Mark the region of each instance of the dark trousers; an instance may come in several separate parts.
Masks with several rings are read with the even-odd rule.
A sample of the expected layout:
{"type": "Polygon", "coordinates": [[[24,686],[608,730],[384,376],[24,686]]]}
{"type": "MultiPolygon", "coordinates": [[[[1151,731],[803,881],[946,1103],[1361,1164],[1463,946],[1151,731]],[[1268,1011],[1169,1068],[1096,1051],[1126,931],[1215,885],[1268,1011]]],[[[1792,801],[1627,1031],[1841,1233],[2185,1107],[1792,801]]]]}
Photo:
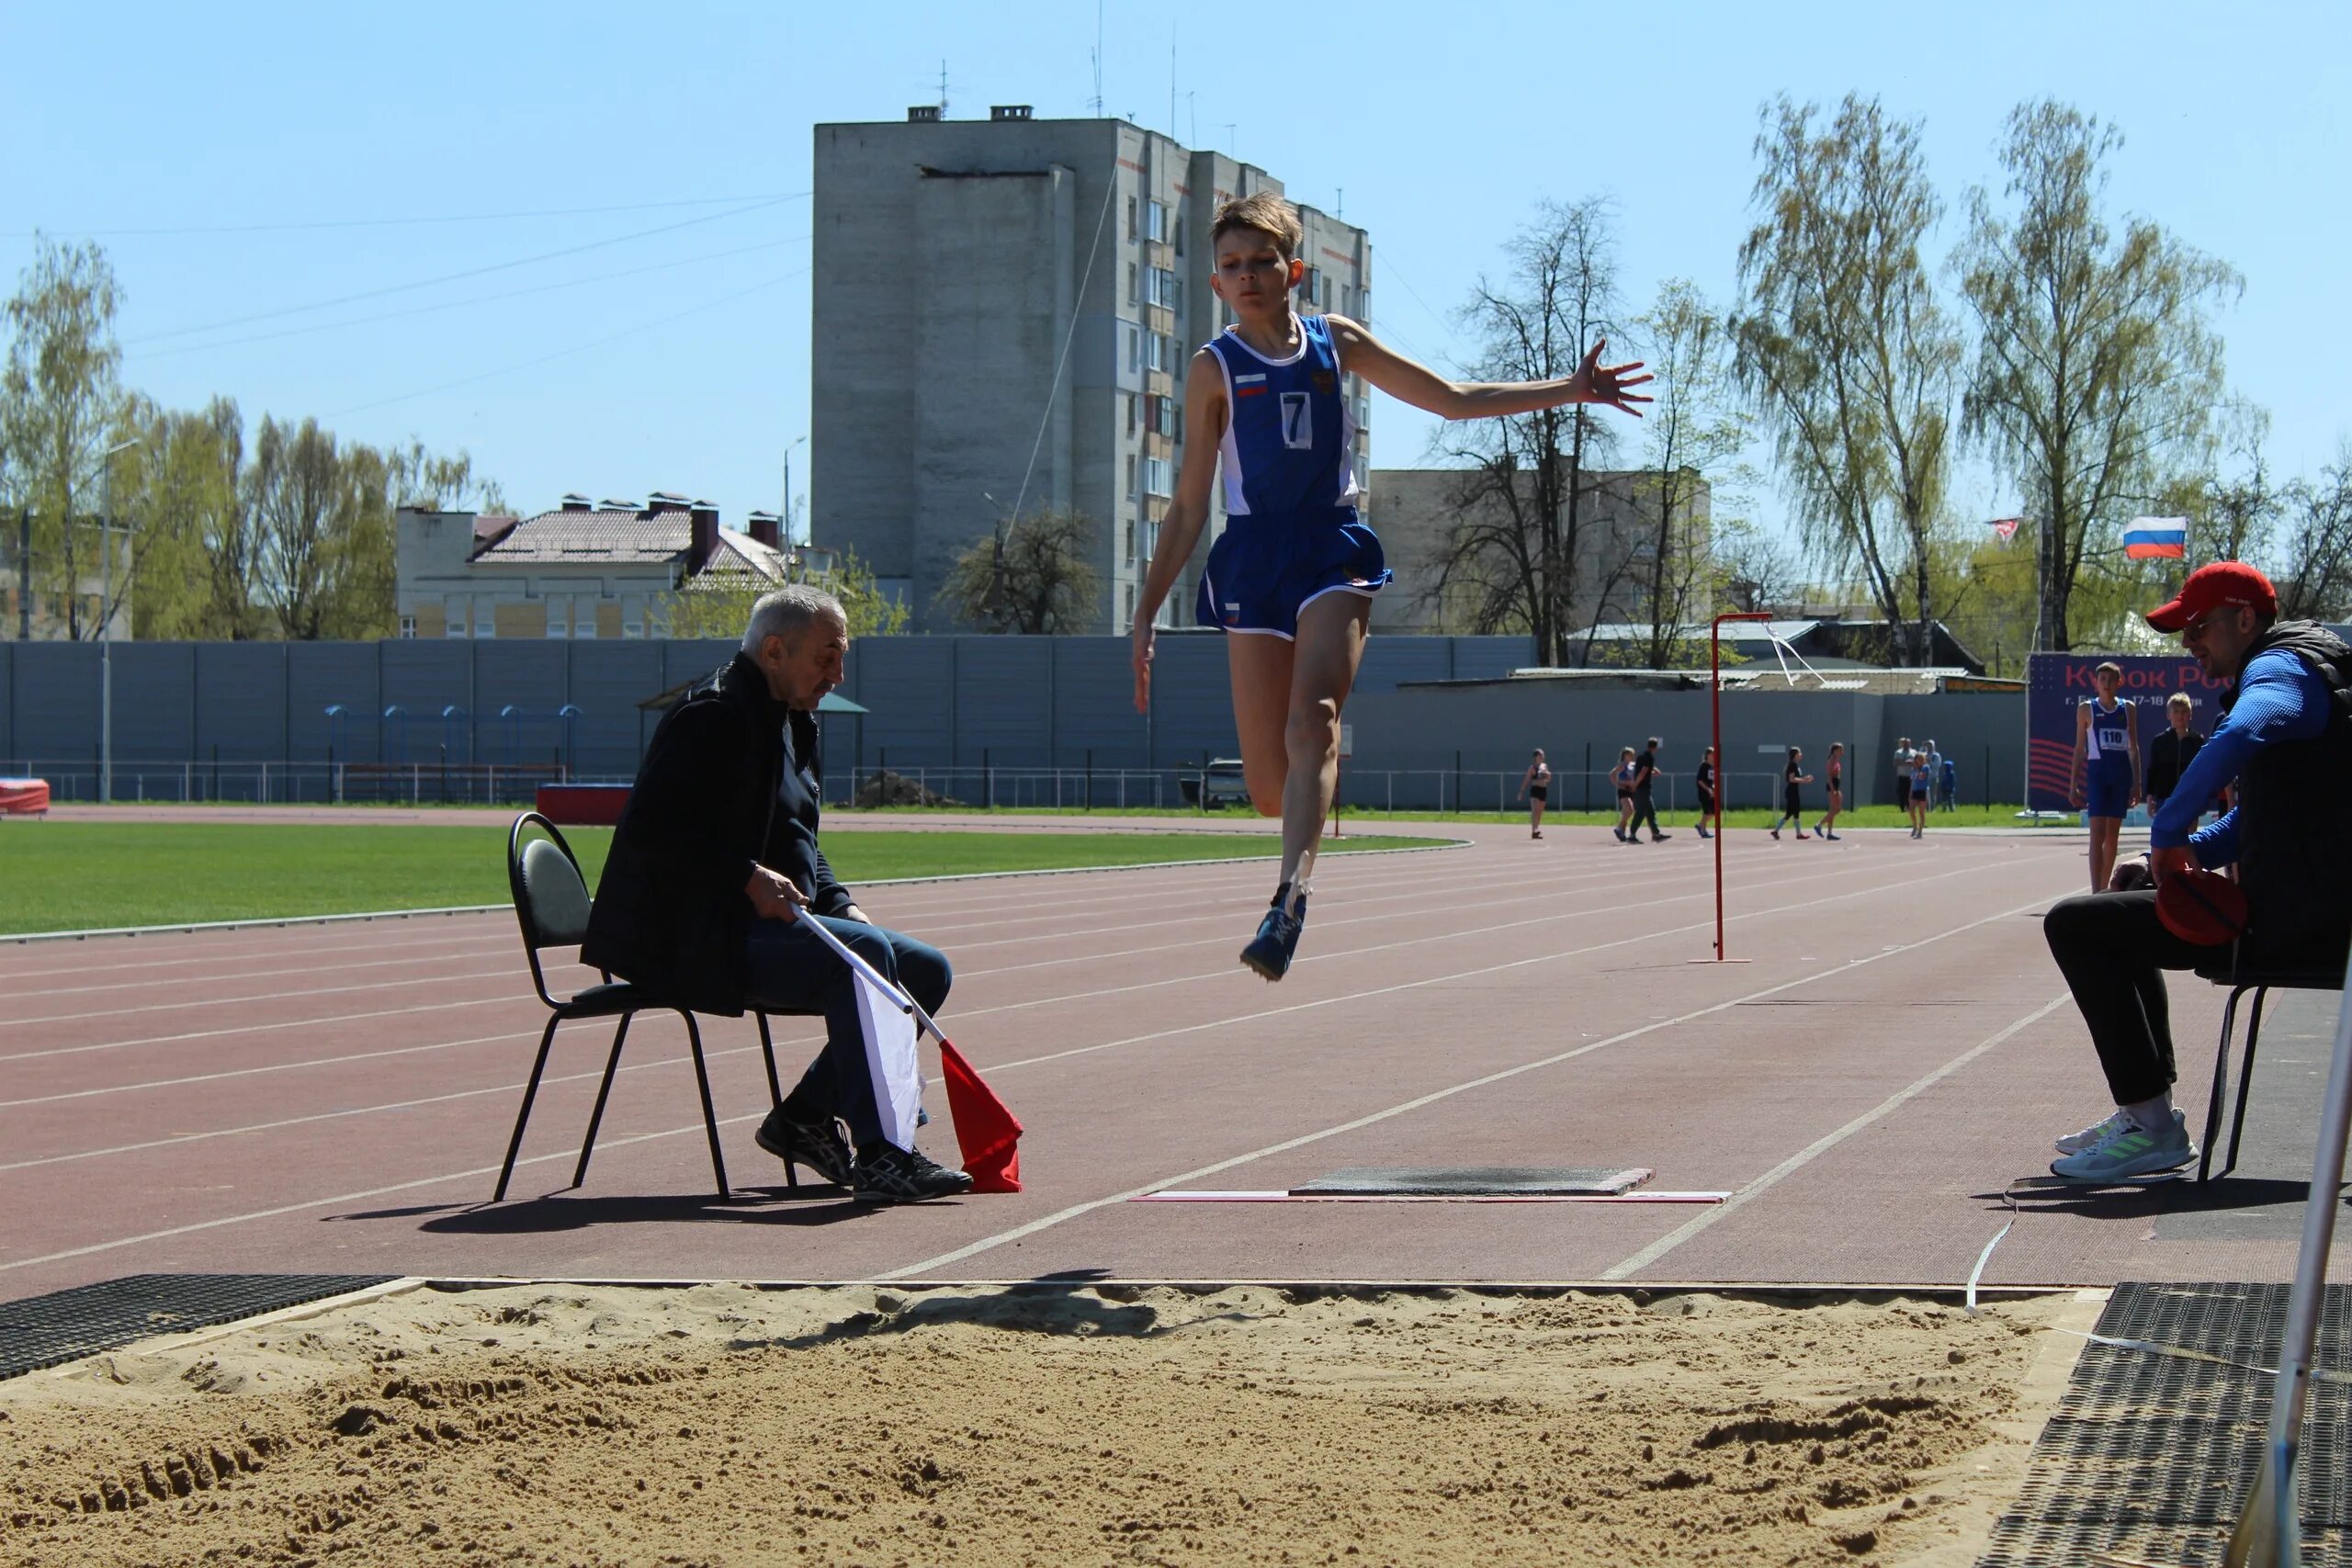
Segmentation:
{"type": "Polygon", "coordinates": [[[2075,896],[2060,901],[2044,917],[2045,938],[2089,1030],[2116,1105],[2143,1102],[2169,1089],[2177,1076],[2164,970],[2190,970],[2217,957],[2222,950],[2186,942],[2163,927],[2156,914],[2154,890],[2075,896]]]}
{"type": "Polygon", "coordinates": [[[1657,835],[1660,830],[1651,786],[1645,783],[1635,786],[1633,792],[1634,813],[1627,830],[1630,834],[1638,832],[1645,819],[1652,834],[1657,835]]]}
{"type": "MultiPolygon", "coordinates": [[[[784,1011],[822,1011],[827,1022],[827,1043],[785,1100],[795,1120],[812,1121],[836,1115],[847,1123],[854,1145],[861,1147],[881,1137],[881,1125],[865,1050],[853,973],[846,964],[797,920],[755,920],[746,941],[750,967],[749,1006],[784,1011]]],[[[894,931],[843,919],[819,917],[830,931],[934,1017],[952,987],[952,967],[944,955],[931,945],[894,931]]]]}

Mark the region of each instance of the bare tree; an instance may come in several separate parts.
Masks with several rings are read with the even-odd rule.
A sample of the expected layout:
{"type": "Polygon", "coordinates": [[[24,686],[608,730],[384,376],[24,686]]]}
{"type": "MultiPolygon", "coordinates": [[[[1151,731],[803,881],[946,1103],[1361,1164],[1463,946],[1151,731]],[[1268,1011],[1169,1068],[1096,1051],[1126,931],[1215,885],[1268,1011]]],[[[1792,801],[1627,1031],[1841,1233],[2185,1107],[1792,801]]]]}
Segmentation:
{"type": "Polygon", "coordinates": [[[1858,570],[1890,628],[1907,627],[1914,656],[1924,663],[1936,615],[1931,532],[1942,506],[1951,461],[1951,411],[1962,342],[1938,301],[1921,253],[1941,213],[1920,152],[1918,123],[1890,118],[1877,101],[1850,94],[1828,124],[1815,126],[1816,108],[1781,99],[1765,109],[1756,148],[1762,164],[1753,197],[1760,217],[1739,252],[1744,299],[1733,326],[1740,376],[1770,433],[1809,547],[1828,560],[1858,570]]]}
{"type": "Polygon", "coordinates": [[[2133,218],[2113,235],[2101,210],[2107,178],[2101,161],[2122,145],[2120,131],[2066,105],[2044,100],[2013,109],[2002,154],[2014,213],[2004,216],[1983,187],[1971,191],[1969,234],[1960,253],[1963,290],[1979,321],[1979,354],[1965,405],[1970,429],[1986,439],[1996,462],[2017,476],[2035,512],[2039,616],[2036,647],[2064,649],[2075,645],[2070,606],[2087,562],[2097,562],[2131,506],[2154,495],[2180,452],[2202,440],[2222,388],[2222,347],[2204,311],[2244,287],[2233,270],[2175,240],[2154,223],[2133,218]]]}
{"type": "Polygon", "coordinates": [[[989,632],[1037,635],[1077,632],[1091,628],[1101,579],[1087,557],[1097,531],[1093,519],[1077,511],[1044,510],[1003,523],[966,550],[949,570],[938,593],[961,617],[989,632]]]}
{"type": "Polygon", "coordinates": [[[1719,523],[1713,530],[1713,551],[1727,608],[1747,613],[1773,612],[1786,605],[1803,586],[1801,559],[1781,539],[1744,520],[1719,523]]]}
{"type": "MultiPolygon", "coordinates": [[[[1446,424],[1433,443],[1438,455],[1467,464],[1451,497],[1457,519],[1443,546],[1435,594],[1464,606],[1475,631],[1524,628],[1532,634],[1539,663],[1565,664],[1575,617],[1589,497],[1613,443],[1613,434],[1577,403],[1516,415],[1446,424]]],[[[1512,270],[1500,287],[1482,279],[1463,315],[1482,340],[1476,378],[1494,381],[1549,380],[1571,377],[1593,341],[1614,332],[1617,302],[1611,208],[1601,198],[1564,205],[1545,201],[1509,246],[1512,270]]]]}
{"type": "Polygon", "coordinates": [[[380,453],[363,446],[342,446],[310,418],[296,425],[264,417],[240,488],[259,545],[259,592],[283,637],[300,639],[387,637],[392,629],[396,577],[392,543],[390,468],[380,453]]]}
{"type": "Polygon", "coordinates": [[[2318,482],[2289,486],[2287,501],[2290,529],[2277,584],[2281,615],[2335,620],[2352,619],[2352,439],[2340,444],[2336,463],[2324,470],[2318,482]]]}

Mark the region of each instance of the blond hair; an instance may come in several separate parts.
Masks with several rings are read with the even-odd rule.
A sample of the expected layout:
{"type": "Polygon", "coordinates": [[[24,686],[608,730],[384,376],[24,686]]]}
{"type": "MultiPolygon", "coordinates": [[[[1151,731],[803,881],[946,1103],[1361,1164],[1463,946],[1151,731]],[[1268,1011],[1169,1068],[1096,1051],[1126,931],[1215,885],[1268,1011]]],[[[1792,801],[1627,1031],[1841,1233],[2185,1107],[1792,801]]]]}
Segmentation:
{"type": "Polygon", "coordinates": [[[2176,692],[2167,700],[2167,708],[2182,708],[2193,711],[2195,700],[2186,692],[2176,692]]]}
{"type": "Polygon", "coordinates": [[[1246,229],[1262,232],[1272,240],[1279,254],[1286,261],[1299,256],[1305,231],[1295,207],[1283,197],[1267,190],[1227,201],[1217,209],[1211,230],[1212,250],[1228,231],[1246,229]]]}

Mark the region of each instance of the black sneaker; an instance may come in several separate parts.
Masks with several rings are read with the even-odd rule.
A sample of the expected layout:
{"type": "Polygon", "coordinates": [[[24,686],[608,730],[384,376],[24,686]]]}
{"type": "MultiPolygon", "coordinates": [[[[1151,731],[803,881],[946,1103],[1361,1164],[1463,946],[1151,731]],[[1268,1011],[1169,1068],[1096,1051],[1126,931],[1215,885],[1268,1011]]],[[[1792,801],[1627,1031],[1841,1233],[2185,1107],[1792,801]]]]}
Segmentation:
{"type": "Polygon", "coordinates": [[[1303,926],[1306,899],[1303,897],[1293,898],[1285,883],[1261,920],[1255,935],[1240,953],[1239,963],[1270,982],[1282,980],[1292,962],[1303,926]]]}
{"type": "Polygon", "coordinates": [[[807,1167],[834,1185],[847,1187],[853,1184],[854,1155],[837,1120],[828,1117],[818,1122],[797,1120],[785,1106],[778,1106],[771,1111],[755,1134],[757,1145],[790,1165],[797,1163],[807,1167]]]}
{"type": "Polygon", "coordinates": [[[859,1152],[853,1172],[854,1198],[860,1202],[900,1203],[962,1195],[973,1187],[973,1179],[962,1170],[949,1170],[915,1150],[904,1150],[878,1140],[859,1152]]]}

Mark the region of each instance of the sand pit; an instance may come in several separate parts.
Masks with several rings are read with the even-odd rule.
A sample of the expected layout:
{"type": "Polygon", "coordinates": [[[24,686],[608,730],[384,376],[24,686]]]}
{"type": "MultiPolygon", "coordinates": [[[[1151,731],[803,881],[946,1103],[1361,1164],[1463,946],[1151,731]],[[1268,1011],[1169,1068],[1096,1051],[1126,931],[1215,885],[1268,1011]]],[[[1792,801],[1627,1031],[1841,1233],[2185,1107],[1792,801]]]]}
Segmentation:
{"type": "Polygon", "coordinates": [[[2026,1448],[2078,1344],[2052,1325],[2086,1326],[2096,1309],[2068,1297],[2032,1298],[1980,1313],[1913,1300],[1802,1305],[1710,1295],[1491,1295],[1455,1290],[1356,1294],[1130,1287],[760,1290],[716,1285],[666,1291],[541,1286],[405,1292],[183,1345],[152,1344],[0,1384],[0,1561],[12,1564],[331,1563],[1266,1563],[1967,1564],[2017,1481],[2026,1448]]]}

